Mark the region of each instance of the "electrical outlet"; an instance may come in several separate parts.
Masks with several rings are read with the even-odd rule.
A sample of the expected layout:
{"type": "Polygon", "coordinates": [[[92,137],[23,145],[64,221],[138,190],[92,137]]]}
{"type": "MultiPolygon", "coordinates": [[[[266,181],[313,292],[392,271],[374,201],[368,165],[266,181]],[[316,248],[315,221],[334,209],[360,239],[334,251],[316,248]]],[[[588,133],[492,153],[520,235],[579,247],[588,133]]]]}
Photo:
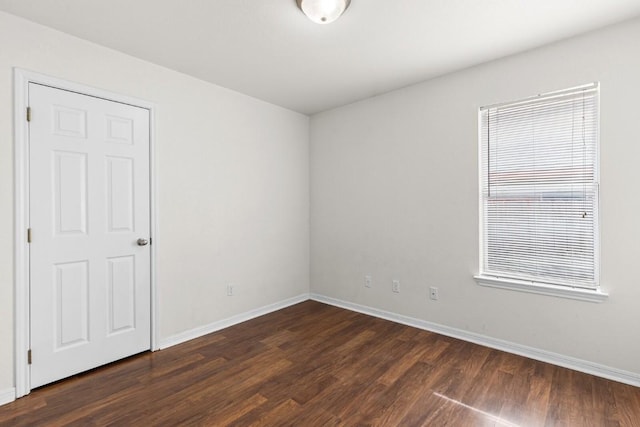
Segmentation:
{"type": "Polygon", "coordinates": [[[398,280],[393,280],[392,283],[392,291],[395,293],[399,293],[400,291],[400,281],[398,280]]]}
{"type": "Polygon", "coordinates": [[[233,296],[234,294],[234,284],[230,283],[228,284],[227,285],[227,296],[233,296]]]}
{"type": "Polygon", "coordinates": [[[372,277],[370,275],[366,275],[365,277],[365,281],[364,283],[366,288],[371,288],[372,284],[372,277]]]}
{"type": "Polygon", "coordinates": [[[429,298],[432,300],[438,300],[439,298],[439,291],[437,287],[430,287],[429,290],[429,298]]]}

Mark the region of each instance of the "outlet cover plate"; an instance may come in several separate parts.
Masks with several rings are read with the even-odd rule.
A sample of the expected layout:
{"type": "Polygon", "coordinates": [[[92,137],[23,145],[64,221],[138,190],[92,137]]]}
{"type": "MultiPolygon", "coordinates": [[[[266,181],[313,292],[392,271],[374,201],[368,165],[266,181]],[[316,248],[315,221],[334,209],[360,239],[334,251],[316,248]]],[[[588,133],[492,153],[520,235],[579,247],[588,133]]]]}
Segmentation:
{"type": "Polygon", "coordinates": [[[370,275],[366,275],[365,278],[365,287],[370,288],[372,287],[372,277],[370,275]]]}
{"type": "Polygon", "coordinates": [[[392,283],[392,291],[395,293],[399,293],[400,291],[400,281],[398,280],[393,280],[392,283]]]}

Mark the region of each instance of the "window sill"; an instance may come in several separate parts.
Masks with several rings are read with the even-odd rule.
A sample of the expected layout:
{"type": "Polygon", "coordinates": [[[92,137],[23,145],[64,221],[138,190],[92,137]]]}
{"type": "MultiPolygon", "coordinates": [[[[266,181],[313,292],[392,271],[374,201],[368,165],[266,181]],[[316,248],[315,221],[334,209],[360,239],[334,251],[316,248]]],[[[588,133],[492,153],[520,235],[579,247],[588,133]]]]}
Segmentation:
{"type": "Polygon", "coordinates": [[[579,288],[530,282],[513,279],[502,278],[478,275],[473,277],[477,283],[482,286],[505,289],[524,292],[538,294],[599,303],[607,300],[609,295],[605,292],[599,289],[594,290],[579,288]]]}

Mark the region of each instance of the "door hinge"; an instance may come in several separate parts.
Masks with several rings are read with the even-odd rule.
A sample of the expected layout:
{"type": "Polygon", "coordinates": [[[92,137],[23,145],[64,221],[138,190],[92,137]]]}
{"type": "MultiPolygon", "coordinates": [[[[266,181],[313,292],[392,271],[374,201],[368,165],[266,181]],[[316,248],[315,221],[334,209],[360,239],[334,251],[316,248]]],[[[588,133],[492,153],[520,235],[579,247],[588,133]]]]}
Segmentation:
{"type": "Polygon", "coordinates": [[[152,243],[152,239],[150,236],[149,241],[149,243],[150,245],[154,243],[152,243]]]}
{"type": "Polygon", "coordinates": [[[29,107],[27,107],[26,112],[26,118],[27,122],[30,122],[31,120],[31,108],[29,107]]]}
{"type": "Polygon", "coordinates": [[[32,351],[30,348],[27,353],[27,361],[30,366],[32,363],[32,351]]]}
{"type": "Polygon", "coordinates": [[[28,228],[27,231],[27,242],[30,243],[31,243],[32,239],[32,233],[31,228],[28,228]]]}

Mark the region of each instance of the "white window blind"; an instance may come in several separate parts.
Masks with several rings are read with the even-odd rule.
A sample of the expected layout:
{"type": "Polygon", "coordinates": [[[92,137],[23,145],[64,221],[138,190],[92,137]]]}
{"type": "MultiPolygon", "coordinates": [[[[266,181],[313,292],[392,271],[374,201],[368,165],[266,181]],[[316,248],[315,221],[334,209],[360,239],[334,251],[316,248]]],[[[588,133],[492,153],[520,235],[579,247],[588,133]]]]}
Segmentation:
{"type": "Polygon", "coordinates": [[[481,108],[481,171],[482,259],[481,274],[491,276],[558,285],[595,289],[598,285],[598,180],[598,85],[594,84],[512,103],[481,108]]]}

